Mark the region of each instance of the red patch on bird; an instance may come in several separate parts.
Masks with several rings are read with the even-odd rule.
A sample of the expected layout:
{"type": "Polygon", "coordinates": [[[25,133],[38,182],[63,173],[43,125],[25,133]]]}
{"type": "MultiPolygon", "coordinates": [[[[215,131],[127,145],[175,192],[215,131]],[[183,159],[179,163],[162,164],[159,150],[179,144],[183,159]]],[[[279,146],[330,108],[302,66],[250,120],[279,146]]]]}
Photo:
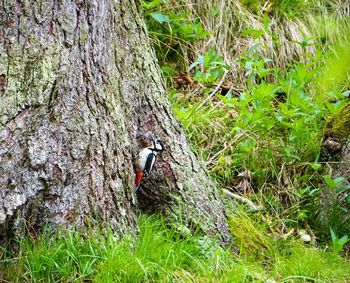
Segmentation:
{"type": "Polygon", "coordinates": [[[143,176],[143,172],[138,168],[136,168],[135,171],[136,171],[135,174],[136,174],[135,179],[135,185],[136,189],[138,188],[141,182],[143,176]]]}

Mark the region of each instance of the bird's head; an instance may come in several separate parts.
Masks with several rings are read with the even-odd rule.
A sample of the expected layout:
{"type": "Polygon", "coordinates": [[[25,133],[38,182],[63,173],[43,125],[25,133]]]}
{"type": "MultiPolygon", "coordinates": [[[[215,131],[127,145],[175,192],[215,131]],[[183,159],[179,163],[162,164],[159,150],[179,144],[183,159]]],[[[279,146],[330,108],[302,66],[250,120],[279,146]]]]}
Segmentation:
{"type": "Polygon", "coordinates": [[[153,150],[157,151],[158,152],[162,152],[164,149],[164,145],[162,141],[158,139],[153,139],[153,150]]]}

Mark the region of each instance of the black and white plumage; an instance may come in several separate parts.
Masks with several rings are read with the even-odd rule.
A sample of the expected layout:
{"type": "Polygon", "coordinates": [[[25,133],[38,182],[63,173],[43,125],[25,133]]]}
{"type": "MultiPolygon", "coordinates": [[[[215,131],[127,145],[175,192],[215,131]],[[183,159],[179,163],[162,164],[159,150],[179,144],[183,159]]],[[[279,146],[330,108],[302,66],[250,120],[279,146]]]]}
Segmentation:
{"type": "Polygon", "coordinates": [[[135,173],[136,171],[135,182],[136,190],[138,190],[142,179],[145,175],[146,178],[152,170],[154,166],[156,159],[157,154],[162,152],[164,150],[164,146],[162,141],[160,140],[153,140],[153,145],[145,148],[140,151],[139,154],[138,158],[135,164],[135,173]]]}

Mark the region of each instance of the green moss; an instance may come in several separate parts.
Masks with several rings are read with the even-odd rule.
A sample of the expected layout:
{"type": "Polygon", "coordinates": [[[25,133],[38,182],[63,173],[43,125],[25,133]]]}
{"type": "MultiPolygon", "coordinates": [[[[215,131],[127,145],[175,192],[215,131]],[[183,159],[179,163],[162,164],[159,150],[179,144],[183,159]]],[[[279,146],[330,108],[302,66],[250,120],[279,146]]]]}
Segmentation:
{"type": "Polygon", "coordinates": [[[343,108],[339,113],[335,115],[327,125],[327,136],[329,136],[340,139],[346,138],[350,136],[350,104],[349,104],[343,108]]]}
{"type": "Polygon", "coordinates": [[[269,243],[266,235],[266,231],[263,230],[246,215],[244,213],[240,213],[240,214],[230,218],[229,223],[234,239],[235,243],[239,249],[241,254],[245,256],[249,256],[254,255],[253,257],[262,259],[266,256],[272,256],[272,251],[270,243],[269,243]]]}
{"type": "Polygon", "coordinates": [[[81,44],[85,44],[86,41],[88,37],[88,32],[89,32],[88,28],[90,28],[86,25],[82,25],[80,29],[80,42],[81,44]]]}

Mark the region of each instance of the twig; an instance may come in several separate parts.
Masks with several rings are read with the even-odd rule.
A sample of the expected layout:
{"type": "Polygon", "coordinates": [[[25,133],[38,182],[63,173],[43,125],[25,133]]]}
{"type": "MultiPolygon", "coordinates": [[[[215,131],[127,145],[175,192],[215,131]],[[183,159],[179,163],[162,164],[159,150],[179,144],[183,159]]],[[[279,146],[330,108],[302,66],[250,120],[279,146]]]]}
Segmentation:
{"type": "Polygon", "coordinates": [[[213,155],[213,156],[209,158],[207,162],[205,162],[206,167],[207,166],[214,162],[214,160],[218,158],[221,154],[229,148],[235,143],[245,134],[246,134],[246,131],[244,131],[235,136],[236,137],[232,140],[231,140],[229,144],[224,146],[224,148],[219,151],[213,155]]]}
{"type": "Polygon", "coordinates": [[[210,113],[216,109],[217,107],[223,103],[221,99],[212,109],[210,109],[208,113],[210,113]]]}
{"type": "Polygon", "coordinates": [[[208,102],[216,93],[220,88],[224,81],[226,76],[228,73],[228,71],[226,71],[223,76],[220,82],[208,97],[197,107],[190,113],[189,114],[186,118],[186,120],[196,112],[208,102]]]}
{"type": "Polygon", "coordinates": [[[233,198],[240,201],[244,203],[248,206],[254,211],[258,211],[262,209],[262,207],[258,206],[256,206],[253,202],[248,199],[241,196],[233,193],[225,189],[224,188],[224,193],[232,198],[233,198]]]}

